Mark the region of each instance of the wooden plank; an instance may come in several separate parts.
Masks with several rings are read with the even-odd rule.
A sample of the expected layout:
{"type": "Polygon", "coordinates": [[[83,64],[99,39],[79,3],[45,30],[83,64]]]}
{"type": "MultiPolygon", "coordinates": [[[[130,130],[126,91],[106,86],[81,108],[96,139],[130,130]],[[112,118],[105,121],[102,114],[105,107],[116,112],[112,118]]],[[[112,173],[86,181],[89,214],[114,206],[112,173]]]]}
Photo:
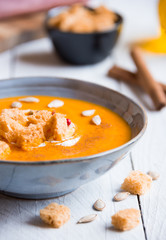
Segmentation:
{"type": "Polygon", "coordinates": [[[7,19],[0,22],[0,52],[7,50],[21,43],[40,38],[45,36],[45,34],[43,26],[45,18],[45,13],[37,13],[39,14],[34,14],[18,17],[7,19]]]}
{"type": "MultiPolygon", "coordinates": [[[[140,89],[134,86],[130,86],[122,82],[121,83],[121,92],[136,102],[144,106],[144,107],[148,106],[148,107],[153,109],[152,103],[150,98],[145,95],[140,89]]],[[[127,49],[122,46],[115,50],[115,59],[116,59],[115,63],[132,71],[135,71],[135,66],[129,54],[129,53],[128,49],[127,49]]],[[[139,196],[137,196],[138,203],[141,214],[142,225],[144,233],[144,236],[146,240],[151,238],[148,238],[147,235],[147,225],[145,221],[144,215],[144,211],[141,210],[143,209],[142,202],[139,196]]],[[[130,154],[131,162],[132,166],[132,170],[137,170],[137,169],[134,163],[136,158],[134,157],[139,155],[140,149],[137,147],[138,143],[137,144],[130,154]],[[133,157],[133,152],[135,152],[135,154],[133,157]]],[[[140,165],[142,166],[142,161],[141,161],[140,165]]],[[[142,167],[142,171],[144,168],[142,167]]]]}
{"type": "Polygon", "coordinates": [[[134,167],[142,170],[146,172],[150,170],[154,170],[162,174],[158,181],[154,182],[151,191],[144,196],[141,197],[141,202],[143,210],[146,228],[147,228],[147,234],[149,239],[164,239],[165,235],[165,224],[163,224],[165,220],[165,214],[163,210],[166,206],[164,199],[165,197],[165,192],[166,186],[164,178],[165,176],[165,165],[166,167],[165,160],[165,126],[164,119],[166,115],[165,116],[166,112],[165,108],[161,113],[148,113],[149,119],[149,123],[147,131],[142,142],[139,143],[138,147],[138,151],[133,151],[134,167]]]}
{"type": "MultiPolygon", "coordinates": [[[[145,230],[147,235],[147,239],[165,239],[165,229],[166,231],[165,218],[166,216],[163,210],[166,207],[165,198],[166,181],[164,181],[166,164],[165,159],[165,141],[166,129],[165,125],[166,111],[166,107],[160,111],[154,111],[149,98],[136,88],[134,87],[129,88],[126,84],[122,83],[121,86],[121,91],[134,100],[139,103],[143,104],[147,112],[148,118],[148,125],[147,130],[145,134],[141,140],[133,150],[131,155],[132,157],[133,166],[135,170],[140,170],[146,173],[150,170],[153,170],[159,172],[161,176],[158,180],[153,182],[152,189],[147,193],[143,196],[139,197],[143,216],[143,220],[145,225],[145,230]]],[[[160,56],[145,54],[145,58],[148,66],[151,72],[156,79],[166,83],[166,79],[164,77],[166,74],[166,70],[164,66],[166,59],[165,55],[160,56]]],[[[134,67],[132,63],[128,60],[129,56],[126,50],[121,49],[121,57],[117,57],[116,63],[126,67],[132,70],[134,67]]]]}
{"type": "Polygon", "coordinates": [[[166,160],[165,155],[165,136],[166,132],[165,123],[166,109],[163,109],[160,113],[156,112],[148,112],[148,116],[149,120],[147,131],[142,141],[138,144],[137,151],[135,150],[133,151],[132,156],[135,168],[143,170],[144,172],[148,172],[149,170],[153,170],[160,173],[160,178],[156,181],[153,182],[151,190],[144,196],[140,197],[141,202],[143,211],[145,224],[148,238],[153,240],[158,239],[165,239],[165,235],[166,227],[165,221],[166,215],[164,209],[166,208],[165,197],[166,182],[165,179],[166,160]]]}

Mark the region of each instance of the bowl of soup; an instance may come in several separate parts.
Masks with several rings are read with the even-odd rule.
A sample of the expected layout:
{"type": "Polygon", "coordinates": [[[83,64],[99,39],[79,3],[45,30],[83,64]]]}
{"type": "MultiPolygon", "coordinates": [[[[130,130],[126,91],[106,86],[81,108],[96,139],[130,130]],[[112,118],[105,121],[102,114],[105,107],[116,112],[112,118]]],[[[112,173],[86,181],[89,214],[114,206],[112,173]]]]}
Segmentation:
{"type": "Polygon", "coordinates": [[[146,115],[144,111],[141,107],[125,96],[111,89],[95,84],[84,81],[51,77],[29,77],[25,78],[18,78],[0,81],[0,167],[0,192],[12,196],[31,199],[41,199],[60,196],[76,189],[80,186],[92,180],[97,178],[106,172],[121,159],[125,157],[126,155],[141,137],[146,129],[147,121],[146,115]]]}
{"type": "Polygon", "coordinates": [[[71,7],[60,7],[52,9],[48,12],[46,23],[46,29],[47,33],[53,44],[56,53],[63,59],[68,62],[72,64],[80,65],[93,64],[101,61],[105,59],[109,55],[117,41],[122,28],[122,24],[123,20],[121,15],[110,10],[103,6],[100,6],[96,8],[89,8],[78,4],[71,7]]]}

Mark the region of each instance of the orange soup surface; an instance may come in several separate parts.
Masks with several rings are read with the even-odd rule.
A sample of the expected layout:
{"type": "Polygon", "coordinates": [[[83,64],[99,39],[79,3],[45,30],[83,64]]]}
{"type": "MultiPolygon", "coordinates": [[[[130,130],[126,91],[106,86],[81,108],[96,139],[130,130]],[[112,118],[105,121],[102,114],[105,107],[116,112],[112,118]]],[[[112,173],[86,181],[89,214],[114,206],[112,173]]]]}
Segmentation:
{"type": "MultiPolygon", "coordinates": [[[[17,139],[15,140],[17,144],[8,141],[1,136],[1,140],[8,144],[10,148],[10,153],[0,159],[22,161],[42,161],[64,159],[88,156],[112,149],[118,147],[127,142],[131,139],[131,131],[130,127],[119,115],[104,107],[93,103],[74,99],[45,96],[33,96],[39,100],[38,102],[23,102],[19,100],[28,96],[22,97],[15,97],[0,99],[0,110],[1,116],[4,109],[16,109],[16,108],[11,108],[11,104],[16,101],[21,102],[22,107],[18,108],[20,110],[33,110],[27,114],[32,115],[34,110],[35,114],[39,114],[41,110],[46,110],[51,112],[51,116],[61,113],[60,116],[65,116],[68,126],[71,122],[74,127],[74,132],[72,136],[64,140],[57,138],[51,139],[50,141],[46,140],[41,140],[44,141],[40,145],[33,147],[28,151],[19,147],[17,139]],[[63,106],[57,107],[48,107],[48,104],[54,100],[60,100],[64,103],[63,106]],[[102,122],[97,126],[92,119],[98,114],[102,122]],[[82,112],[86,110],[95,110],[91,116],[83,116],[82,112]]],[[[23,129],[25,127],[32,126],[32,122],[28,125],[23,124],[23,129]]],[[[45,131],[53,131],[47,127],[45,131]]],[[[0,128],[2,123],[0,121],[0,128]]],[[[19,124],[22,124],[20,121],[19,124]]]]}

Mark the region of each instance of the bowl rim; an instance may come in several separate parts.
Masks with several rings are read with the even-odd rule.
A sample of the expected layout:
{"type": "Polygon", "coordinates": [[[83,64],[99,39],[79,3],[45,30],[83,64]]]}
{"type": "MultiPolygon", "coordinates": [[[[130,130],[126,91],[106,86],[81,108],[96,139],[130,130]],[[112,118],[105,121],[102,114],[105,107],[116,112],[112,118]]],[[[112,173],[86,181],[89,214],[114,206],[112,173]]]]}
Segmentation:
{"type": "MultiPolygon", "coordinates": [[[[74,35],[77,36],[77,35],[80,36],[89,36],[105,34],[107,33],[107,34],[112,32],[118,28],[123,22],[123,18],[122,15],[115,11],[111,11],[118,17],[118,21],[117,21],[114,23],[112,28],[111,29],[98,32],[81,33],[77,33],[68,31],[62,31],[59,29],[55,27],[49,27],[48,22],[49,19],[52,18],[50,15],[53,10],[64,9],[67,7],[71,7],[69,6],[58,6],[60,7],[56,7],[49,10],[46,15],[45,22],[44,21],[45,28],[48,32],[50,31],[54,31],[58,32],[62,34],[74,35]]],[[[88,6],[84,6],[90,9],[95,9],[93,8],[88,6]]]]}
{"type": "Polygon", "coordinates": [[[140,104],[138,104],[131,99],[125,95],[111,88],[95,83],[83,80],[74,79],[70,78],[54,76],[29,76],[27,77],[20,77],[10,78],[4,79],[0,81],[0,86],[2,82],[6,82],[12,80],[12,81],[21,79],[22,81],[27,80],[30,78],[34,78],[39,79],[43,78],[43,79],[47,78],[54,79],[62,79],[66,81],[70,80],[74,81],[78,81],[82,83],[82,84],[86,83],[90,83],[92,85],[100,86],[117,94],[122,96],[122,97],[127,99],[141,110],[143,114],[144,125],[140,132],[133,138],[128,141],[128,142],[110,150],[104,151],[103,152],[87,156],[82,157],[70,158],[66,159],[50,160],[31,161],[27,162],[27,161],[7,160],[0,160],[0,164],[4,164],[23,165],[42,165],[61,164],[79,162],[85,162],[90,160],[94,160],[96,158],[108,155],[117,152],[126,147],[134,143],[142,137],[147,127],[148,120],[146,111],[145,111],[144,107],[140,104]]]}

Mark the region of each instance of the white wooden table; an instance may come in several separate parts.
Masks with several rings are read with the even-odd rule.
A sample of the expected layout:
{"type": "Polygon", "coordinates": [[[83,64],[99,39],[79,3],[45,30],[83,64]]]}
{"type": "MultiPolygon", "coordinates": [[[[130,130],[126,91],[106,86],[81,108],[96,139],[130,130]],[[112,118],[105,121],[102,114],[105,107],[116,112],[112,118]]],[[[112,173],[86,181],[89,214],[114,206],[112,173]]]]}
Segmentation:
{"type": "MultiPolygon", "coordinates": [[[[83,186],[74,192],[65,196],[56,199],[35,201],[36,200],[20,200],[0,195],[0,240],[34,240],[38,239],[45,240],[53,240],[57,239],[64,240],[89,240],[93,239],[98,240],[106,239],[117,240],[132,240],[136,239],[141,240],[166,240],[166,180],[165,176],[166,168],[166,149],[165,145],[166,133],[166,108],[158,112],[152,111],[145,107],[147,111],[149,120],[148,127],[146,133],[129,156],[117,165],[106,174],[95,181],[83,186]],[[133,169],[139,169],[146,173],[149,170],[156,170],[161,175],[158,181],[154,182],[151,190],[145,195],[141,197],[131,196],[125,201],[114,203],[112,199],[116,192],[120,190],[120,185],[128,174],[133,169]],[[39,210],[48,204],[53,201],[69,206],[72,214],[70,222],[65,225],[60,229],[54,229],[50,228],[41,222],[39,216],[39,210]],[[118,210],[132,207],[140,209],[142,216],[140,225],[136,228],[127,232],[119,232],[114,230],[111,226],[111,216],[118,210]],[[99,198],[103,199],[106,203],[107,207],[104,211],[98,214],[98,218],[92,223],[81,225],[76,224],[79,218],[83,216],[94,212],[91,205],[99,198]]],[[[53,53],[50,41],[46,39],[39,40],[24,44],[4,53],[0,54],[0,79],[22,76],[60,76],[85,80],[94,82],[115,89],[132,98],[137,102],[142,102],[144,96],[135,88],[130,88],[122,83],[117,83],[115,80],[107,78],[106,73],[111,64],[115,63],[133,70],[134,66],[129,56],[128,52],[127,43],[131,40],[135,40],[142,37],[155,35],[157,27],[156,0],[137,1],[135,0],[104,0],[105,4],[123,14],[125,18],[125,23],[124,30],[119,43],[112,55],[102,62],[98,64],[90,66],[71,66],[63,62],[53,53]]],[[[156,79],[166,83],[166,56],[145,54],[145,58],[149,68],[156,79]]],[[[150,100],[146,98],[146,103],[150,100]]]]}

